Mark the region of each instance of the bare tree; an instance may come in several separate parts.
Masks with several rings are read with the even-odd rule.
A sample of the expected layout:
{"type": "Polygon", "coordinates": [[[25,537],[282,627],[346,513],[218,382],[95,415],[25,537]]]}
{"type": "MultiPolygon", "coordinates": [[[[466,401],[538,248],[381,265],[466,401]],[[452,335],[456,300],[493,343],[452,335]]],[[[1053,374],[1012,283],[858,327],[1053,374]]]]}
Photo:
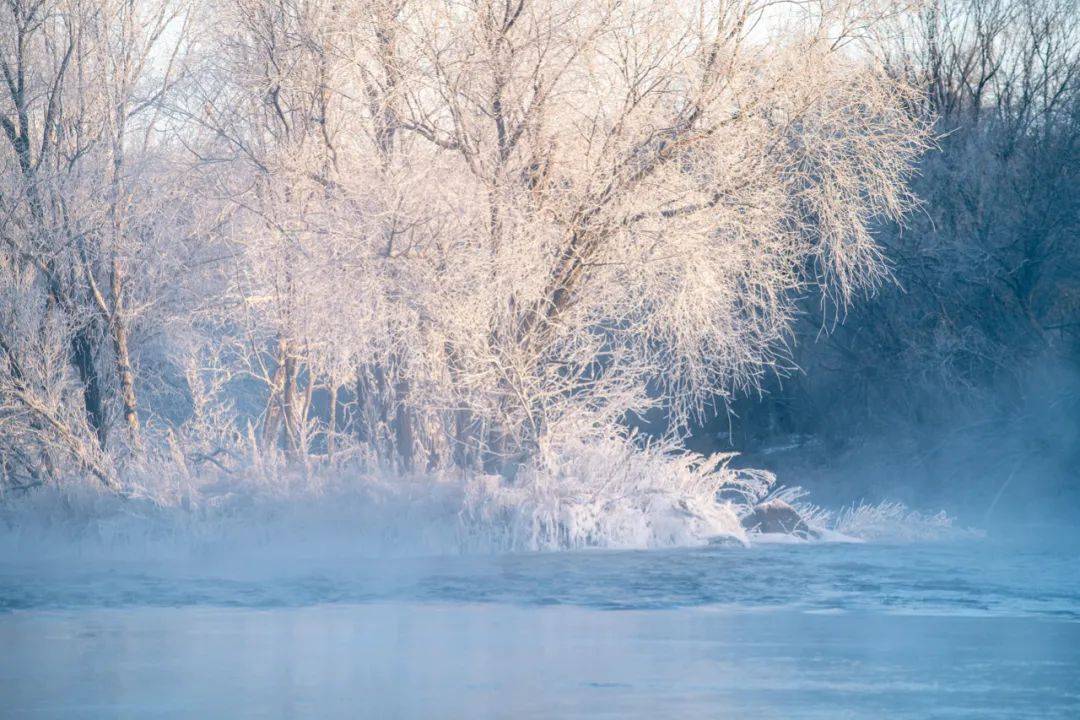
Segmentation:
{"type": "MultiPolygon", "coordinates": [[[[0,205],[3,209],[4,261],[15,275],[29,274],[46,299],[45,314],[52,317],[40,330],[62,328],[68,343],[67,359],[78,377],[86,423],[67,413],[65,422],[46,413],[16,388],[11,397],[22,398],[34,429],[52,428],[70,451],[105,480],[113,399],[120,408],[129,447],[138,451],[141,441],[130,333],[139,308],[134,305],[131,285],[132,265],[147,256],[139,251],[155,224],[153,191],[139,177],[154,139],[156,103],[175,79],[177,48],[182,44],[184,5],[168,2],[90,2],[60,1],[8,2],[0,12],[0,66],[5,80],[0,119],[6,141],[0,205]],[[85,447],[84,428],[92,434],[96,447],[85,447]]],[[[9,383],[17,387],[20,368],[39,366],[45,359],[19,355],[26,349],[17,337],[6,338],[9,383]]]]}
{"type": "Polygon", "coordinates": [[[919,91],[907,75],[887,72],[865,43],[894,9],[878,4],[817,0],[780,10],[768,0],[705,0],[677,6],[658,0],[480,0],[463,5],[443,0],[237,0],[195,8],[174,0],[26,0],[10,3],[0,37],[5,83],[0,227],[5,285],[0,398],[18,474],[61,475],[65,458],[115,484],[119,457],[172,458],[184,477],[197,465],[233,473],[246,441],[255,465],[270,467],[280,451],[293,469],[354,457],[403,471],[484,470],[509,474],[567,441],[628,442],[627,418],[655,409],[668,415],[674,448],[692,417],[741,388],[753,387],[784,355],[799,294],[819,290],[845,304],[887,275],[872,227],[909,209],[908,174],[928,140],[919,91]]]}
{"type": "Polygon", "coordinates": [[[230,156],[238,169],[232,195],[243,211],[239,297],[249,310],[253,371],[269,387],[263,437],[274,440],[281,423],[288,452],[296,453],[311,411],[310,390],[320,381],[336,387],[313,358],[345,343],[359,382],[354,398],[365,443],[392,448],[407,470],[423,452],[427,466],[447,462],[511,467],[564,423],[579,429],[582,413],[601,426],[658,404],[669,410],[677,428],[706,404],[756,380],[775,359],[790,324],[793,292],[814,284],[847,300],[854,290],[883,276],[882,260],[869,228],[879,215],[899,216],[910,204],[904,181],[926,138],[911,88],[851,49],[874,18],[845,4],[811,3],[769,37],[756,30],[769,13],[768,3],[720,2],[673,10],[664,3],[528,2],[507,3],[237,3],[222,35],[221,79],[203,110],[219,157],[230,156]],[[327,322],[327,308],[352,326],[327,322]]]}

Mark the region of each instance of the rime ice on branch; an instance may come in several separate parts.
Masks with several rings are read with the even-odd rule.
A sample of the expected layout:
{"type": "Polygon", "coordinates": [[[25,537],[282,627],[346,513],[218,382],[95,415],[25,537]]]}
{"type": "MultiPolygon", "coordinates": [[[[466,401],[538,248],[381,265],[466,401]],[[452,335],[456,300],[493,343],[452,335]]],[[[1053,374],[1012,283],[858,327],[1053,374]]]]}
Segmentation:
{"type": "Polygon", "coordinates": [[[844,302],[886,274],[869,228],[879,217],[899,218],[911,204],[905,181],[928,136],[912,86],[878,66],[861,46],[889,7],[822,0],[777,15],[770,2],[633,0],[392,1],[240,0],[216,4],[16,2],[0,11],[0,44],[9,94],[0,107],[4,127],[0,331],[0,410],[7,477],[24,484],[87,469],[114,486],[128,468],[160,458],[188,478],[202,471],[230,474],[248,466],[305,468],[359,460],[408,472],[483,471],[511,475],[569,442],[625,436],[625,418],[660,407],[676,438],[696,411],[758,381],[782,356],[797,294],[817,287],[844,302]]]}

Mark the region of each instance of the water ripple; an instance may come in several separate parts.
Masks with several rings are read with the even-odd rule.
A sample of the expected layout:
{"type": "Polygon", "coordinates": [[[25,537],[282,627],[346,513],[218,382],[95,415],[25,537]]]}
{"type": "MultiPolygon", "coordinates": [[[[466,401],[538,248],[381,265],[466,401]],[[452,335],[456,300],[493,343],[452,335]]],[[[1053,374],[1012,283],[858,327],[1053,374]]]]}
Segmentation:
{"type": "Polygon", "coordinates": [[[810,612],[878,611],[887,613],[1033,616],[1080,621],[1080,555],[1073,548],[1001,548],[986,541],[916,545],[781,545],[746,548],[726,546],[664,551],[613,551],[382,560],[320,557],[283,561],[272,557],[220,558],[187,562],[143,563],[0,562],[0,610],[57,609],[128,606],[220,606],[261,608],[386,601],[493,603],[529,606],[565,605],[614,610],[715,606],[743,609],[796,606],[810,612]]]}

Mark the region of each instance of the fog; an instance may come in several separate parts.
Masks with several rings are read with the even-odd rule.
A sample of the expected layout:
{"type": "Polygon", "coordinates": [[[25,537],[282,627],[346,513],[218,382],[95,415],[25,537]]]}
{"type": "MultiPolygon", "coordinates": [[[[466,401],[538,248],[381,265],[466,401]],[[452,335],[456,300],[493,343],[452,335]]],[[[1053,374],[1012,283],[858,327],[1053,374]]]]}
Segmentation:
{"type": "MultiPolygon", "coordinates": [[[[947,508],[960,524],[980,528],[997,537],[1069,533],[1076,532],[1075,512],[1080,490],[1075,482],[1080,442],[1080,381],[1075,369],[1045,359],[1028,367],[1016,400],[1004,408],[980,398],[969,398],[964,405],[958,400],[947,417],[919,423],[894,414],[886,430],[861,425],[832,427],[824,432],[784,433],[751,441],[755,449],[742,455],[739,462],[770,469],[786,480],[806,487],[815,499],[829,506],[861,499],[871,502],[893,499],[921,509],[947,508]]],[[[714,432],[712,442],[723,444],[731,441],[726,427],[714,426],[700,433],[714,432]]]]}
{"type": "Polygon", "coordinates": [[[1080,717],[1080,524],[1080,20],[1074,0],[869,1],[669,0],[10,0],[0,17],[0,717],[1080,717]]]}

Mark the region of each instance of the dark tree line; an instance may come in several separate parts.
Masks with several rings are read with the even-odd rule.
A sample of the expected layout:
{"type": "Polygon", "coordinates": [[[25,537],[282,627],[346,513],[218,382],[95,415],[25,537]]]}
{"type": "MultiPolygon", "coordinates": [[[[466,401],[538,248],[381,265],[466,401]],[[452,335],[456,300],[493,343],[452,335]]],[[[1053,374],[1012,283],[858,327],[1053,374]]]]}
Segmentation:
{"type": "Polygon", "coordinates": [[[714,437],[751,452],[786,442],[814,440],[832,455],[870,438],[923,436],[928,444],[946,427],[1020,417],[1041,401],[1068,415],[1077,409],[1076,379],[1080,356],[1080,14],[1071,0],[935,0],[885,40],[883,54],[892,72],[906,74],[924,89],[924,108],[936,114],[937,148],[923,157],[913,188],[924,204],[902,226],[883,226],[878,235],[895,277],[865,301],[840,309],[809,299],[803,303],[791,358],[800,370],[769,382],[767,395],[742,398],[732,406],[732,417],[720,417],[697,434],[702,444],[714,437]]]}

